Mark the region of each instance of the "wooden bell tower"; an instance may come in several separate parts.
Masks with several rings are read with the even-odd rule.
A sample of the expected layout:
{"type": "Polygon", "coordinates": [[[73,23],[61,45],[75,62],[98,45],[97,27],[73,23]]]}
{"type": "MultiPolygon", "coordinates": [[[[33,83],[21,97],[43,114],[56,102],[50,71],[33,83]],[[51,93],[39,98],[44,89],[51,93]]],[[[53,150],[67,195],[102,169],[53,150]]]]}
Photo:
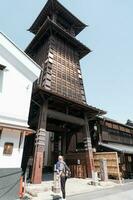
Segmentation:
{"type": "Polygon", "coordinates": [[[67,10],[56,0],[48,0],[45,6],[29,30],[36,35],[33,40],[27,48],[26,51],[42,68],[43,70],[39,81],[42,87],[43,87],[47,90],[51,91],[64,97],[66,97],[82,103],[86,104],[86,101],[80,65],[79,60],[91,51],[91,50],[81,43],[76,39],[76,35],[80,33],[86,26],[85,24],[75,17],[67,10]]]}
{"type": "Polygon", "coordinates": [[[26,49],[25,52],[36,62],[41,66],[42,70],[40,77],[34,84],[31,107],[30,118],[30,124],[32,127],[37,129],[37,137],[36,141],[32,179],[32,183],[41,183],[41,178],[44,146],[45,144],[45,139],[48,135],[48,131],[54,127],[53,131],[58,128],[59,131],[64,128],[64,133],[65,133],[74,126],[74,131],[76,126],[81,126],[84,131],[85,138],[87,145],[84,149],[84,158],[86,161],[88,177],[93,169],[93,158],[91,148],[91,143],[88,123],[87,119],[95,116],[100,113],[104,112],[91,106],[87,105],[80,66],[80,59],[87,55],[91,50],[75,38],[86,26],[83,22],[82,22],[65,8],[56,0],[48,0],[46,4],[30,28],[29,31],[35,35],[33,39],[26,49]],[[32,122],[38,119],[37,125],[32,122]],[[54,121],[54,125],[50,125],[51,121],[54,121]],[[36,109],[38,105],[40,109],[36,109]],[[65,131],[65,127],[67,127],[65,131]]]}

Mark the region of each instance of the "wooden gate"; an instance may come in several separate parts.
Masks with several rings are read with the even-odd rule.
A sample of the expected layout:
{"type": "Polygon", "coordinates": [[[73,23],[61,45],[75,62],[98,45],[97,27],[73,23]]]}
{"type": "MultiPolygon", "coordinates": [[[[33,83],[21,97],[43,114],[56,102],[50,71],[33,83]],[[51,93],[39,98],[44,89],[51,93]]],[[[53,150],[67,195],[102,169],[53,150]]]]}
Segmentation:
{"type": "Polygon", "coordinates": [[[72,177],[79,178],[87,178],[86,163],[85,157],[85,153],[83,152],[80,152],[76,153],[70,153],[65,155],[65,158],[66,162],[70,168],[72,175],[72,177]],[[78,159],[80,162],[80,164],[77,163],[78,159]]]}
{"type": "Polygon", "coordinates": [[[95,171],[99,173],[100,173],[100,160],[105,159],[107,160],[107,164],[108,176],[110,176],[118,179],[121,180],[120,172],[119,167],[118,155],[117,152],[98,152],[94,153],[94,159],[95,171]]]}

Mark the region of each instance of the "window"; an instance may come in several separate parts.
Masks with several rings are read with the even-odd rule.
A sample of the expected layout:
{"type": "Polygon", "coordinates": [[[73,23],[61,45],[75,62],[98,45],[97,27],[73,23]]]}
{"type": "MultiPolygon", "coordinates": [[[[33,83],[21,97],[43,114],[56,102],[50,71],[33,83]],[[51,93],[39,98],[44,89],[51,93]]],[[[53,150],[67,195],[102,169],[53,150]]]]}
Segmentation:
{"type": "Polygon", "coordinates": [[[80,142],[76,144],[76,148],[78,151],[83,150],[84,150],[85,147],[84,142],[80,142]]]}
{"type": "Polygon", "coordinates": [[[4,65],[0,64],[0,92],[2,92],[3,80],[4,72],[5,67],[6,68],[4,65]]]}
{"type": "Polygon", "coordinates": [[[23,132],[21,132],[20,135],[19,144],[19,148],[18,146],[19,150],[23,141],[23,132]]]}
{"type": "Polygon", "coordinates": [[[4,146],[3,154],[6,155],[12,155],[13,149],[13,143],[5,143],[4,146]]]}

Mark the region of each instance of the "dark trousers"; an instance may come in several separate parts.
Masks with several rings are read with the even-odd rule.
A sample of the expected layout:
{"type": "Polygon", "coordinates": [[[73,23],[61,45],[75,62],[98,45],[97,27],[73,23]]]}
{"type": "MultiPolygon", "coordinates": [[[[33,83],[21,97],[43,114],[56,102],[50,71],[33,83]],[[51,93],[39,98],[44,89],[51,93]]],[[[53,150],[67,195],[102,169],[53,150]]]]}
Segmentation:
{"type": "Polygon", "coordinates": [[[65,187],[66,182],[67,178],[64,176],[61,176],[60,179],[61,185],[61,189],[64,200],[66,196],[65,187]]]}

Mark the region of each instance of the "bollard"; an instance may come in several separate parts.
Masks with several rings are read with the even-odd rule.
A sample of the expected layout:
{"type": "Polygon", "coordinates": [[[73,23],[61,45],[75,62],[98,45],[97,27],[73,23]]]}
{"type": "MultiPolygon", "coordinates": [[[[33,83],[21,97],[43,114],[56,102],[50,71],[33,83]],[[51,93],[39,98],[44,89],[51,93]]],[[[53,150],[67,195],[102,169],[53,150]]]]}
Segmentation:
{"type": "Polygon", "coordinates": [[[92,175],[92,180],[91,184],[95,186],[98,186],[99,184],[98,176],[97,172],[94,172],[93,170],[92,175]]]}
{"type": "Polygon", "coordinates": [[[57,174],[56,169],[56,167],[54,167],[54,180],[52,188],[52,191],[55,193],[60,193],[60,178],[57,174]]]}
{"type": "Polygon", "coordinates": [[[105,159],[101,159],[100,162],[100,171],[101,181],[108,181],[108,177],[107,164],[107,160],[105,159]]]}
{"type": "Polygon", "coordinates": [[[19,193],[19,197],[21,200],[24,196],[24,189],[23,180],[23,176],[20,177],[20,182],[19,193]]]}

